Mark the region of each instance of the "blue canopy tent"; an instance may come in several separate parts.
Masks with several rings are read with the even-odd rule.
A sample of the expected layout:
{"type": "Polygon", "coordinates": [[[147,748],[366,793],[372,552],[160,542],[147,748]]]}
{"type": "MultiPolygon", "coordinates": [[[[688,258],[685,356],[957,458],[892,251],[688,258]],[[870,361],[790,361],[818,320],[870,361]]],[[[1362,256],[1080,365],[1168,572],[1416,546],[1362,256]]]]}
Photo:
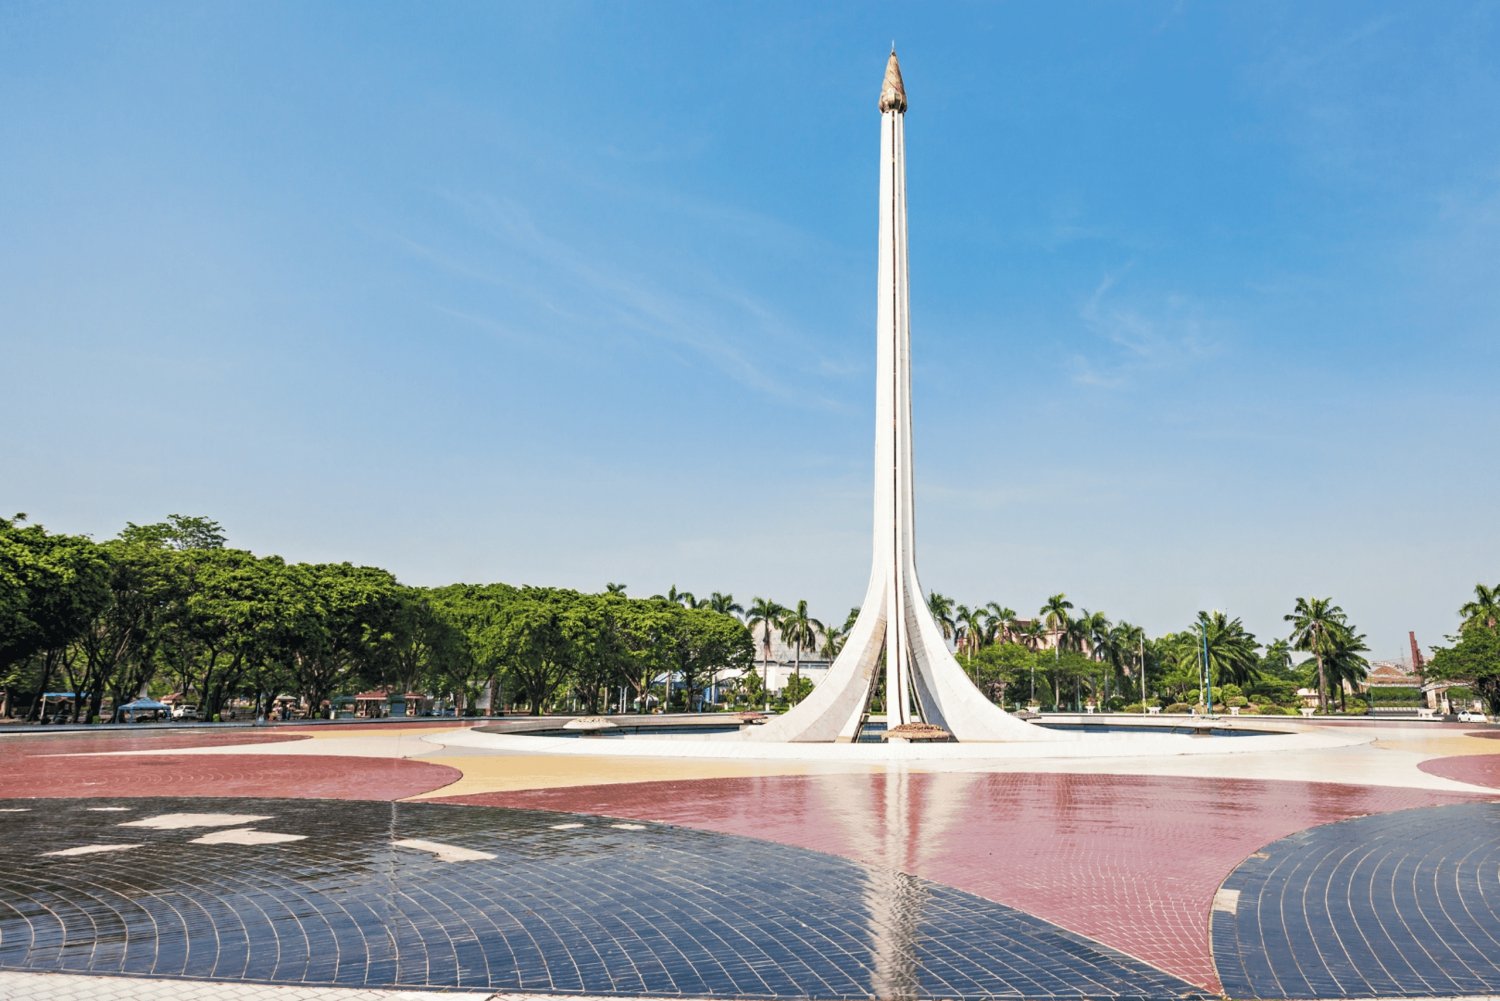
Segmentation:
{"type": "Polygon", "coordinates": [[[163,702],[143,697],[118,707],[118,712],[123,715],[128,714],[132,721],[135,714],[141,712],[154,712],[167,711],[170,707],[163,702]]]}

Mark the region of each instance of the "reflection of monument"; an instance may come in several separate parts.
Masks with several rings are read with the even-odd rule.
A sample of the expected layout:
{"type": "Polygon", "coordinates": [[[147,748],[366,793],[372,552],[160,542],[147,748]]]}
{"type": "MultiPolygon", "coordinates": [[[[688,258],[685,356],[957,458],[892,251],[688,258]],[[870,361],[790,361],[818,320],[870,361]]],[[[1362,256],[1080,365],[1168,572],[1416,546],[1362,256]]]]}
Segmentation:
{"type": "Polygon", "coordinates": [[[870,868],[862,897],[868,916],[872,997],[895,1001],[923,997],[920,981],[922,944],[919,930],[924,923],[928,892],[918,874],[930,849],[945,842],[977,777],[971,774],[932,774],[928,794],[915,791],[909,771],[888,769],[868,777],[846,775],[813,777],[809,781],[820,791],[854,856],[870,868]]]}
{"type": "Polygon", "coordinates": [[[873,563],[867,595],[845,645],[822,684],[793,711],[757,730],[755,740],[853,741],[877,687],[877,670],[884,650],[885,705],[889,728],[919,720],[945,728],[958,740],[1005,740],[1052,739],[1058,735],[1014,718],[993,704],[971,683],[949,651],[944,636],[927,609],[917,576],[914,553],[906,206],[904,160],[904,114],[908,105],[894,49],[890,57],[878,105],[882,114],[877,331],[877,370],[873,563]]]}

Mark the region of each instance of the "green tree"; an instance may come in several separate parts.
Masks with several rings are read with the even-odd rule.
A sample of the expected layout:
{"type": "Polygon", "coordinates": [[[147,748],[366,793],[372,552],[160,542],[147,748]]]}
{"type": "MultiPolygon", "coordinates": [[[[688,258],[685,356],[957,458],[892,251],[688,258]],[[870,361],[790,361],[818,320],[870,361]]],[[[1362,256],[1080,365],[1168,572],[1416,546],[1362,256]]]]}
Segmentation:
{"type": "Polygon", "coordinates": [[[953,599],[934,591],[929,593],[927,600],[928,609],[933,618],[940,628],[944,637],[950,639],[954,638],[956,625],[953,615],[953,599]]]}
{"type": "Polygon", "coordinates": [[[1286,639],[1276,639],[1264,647],[1258,666],[1258,673],[1268,678],[1289,679],[1292,669],[1291,649],[1286,639]]]}
{"type": "Polygon", "coordinates": [[[1454,645],[1436,649],[1432,660],[1428,663],[1424,676],[1427,681],[1450,681],[1467,683],[1484,702],[1487,710],[1490,714],[1500,713],[1500,629],[1488,626],[1481,619],[1468,624],[1456,637],[1448,637],[1454,645]]]}
{"type": "Polygon", "coordinates": [[[1325,658],[1325,668],[1329,683],[1337,693],[1341,710],[1346,709],[1346,693],[1359,687],[1368,675],[1369,664],[1363,655],[1368,652],[1365,637],[1345,624],[1331,632],[1325,658]]]}
{"type": "Polygon", "coordinates": [[[378,655],[377,637],[392,629],[400,601],[400,585],[386,570],[343,564],[299,564],[286,566],[282,580],[282,616],[267,642],[273,659],[286,666],[290,680],[312,712],[320,712],[323,703],[346,686],[372,674],[378,655]]]}
{"type": "Polygon", "coordinates": [[[798,684],[797,691],[801,691],[800,655],[804,647],[811,648],[815,647],[824,628],[823,623],[809,616],[807,600],[799,600],[796,605],[784,612],[779,624],[780,631],[785,641],[791,643],[794,648],[794,678],[798,684]]]}
{"type": "MultiPolygon", "coordinates": [[[[1046,634],[1053,638],[1053,661],[1055,670],[1065,643],[1065,636],[1071,621],[1069,613],[1074,607],[1062,592],[1049,597],[1038,611],[1039,620],[1032,625],[1045,624],[1045,631],[1038,629],[1028,629],[1027,633],[1034,638],[1039,646],[1046,634]]],[[[1049,686],[1049,692],[1056,695],[1056,688],[1054,684],[1049,686]]]]}
{"type": "Polygon", "coordinates": [[[1317,667],[1317,682],[1319,707],[1326,711],[1328,700],[1328,691],[1325,658],[1332,641],[1331,634],[1343,625],[1343,611],[1328,598],[1298,598],[1292,613],[1285,615],[1283,620],[1292,623],[1292,632],[1289,639],[1294,649],[1313,653],[1317,667]]]}
{"type": "Polygon", "coordinates": [[[1049,597],[1039,610],[1039,618],[1045,625],[1048,631],[1058,636],[1058,645],[1061,645],[1061,636],[1071,620],[1069,613],[1074,607],[1071,601],[1067,600],[1066,595],[1060,593],[1049,597]]]}
{"type": "Polygon", "coordinates": [[[988,627],[992,637],[997,642],[1005,642],[1013,640],[1012,631],[1016,622],[1017,613],[1012,609],[997,602],[992,601],[985,604],[985,610],[988,616],[988,627]]]}
{"type": "Polygon", "coordinates": [[[1211,682],[1216,685],[1232,684],[1244,687],[1258,677],[1259,659],[1255,637],[1246,631],[1239,618],[1229,619],[1226,613],[1199,611],[1196,627],[1200,638],[1195,650],[1182,650],[1178,656],[1192,659],[1195,664],[1201,663],[1201,658],[1206,652],[1211,682]]]}
{"type": "Polygon", "coordinates": [[[20,664],[34,657],[40,658],[34,678],[30,718],[38,718],[41,711],[41,695],[73,654],[71,647],[109,603],[109,565],[101,548],[85,537],[49,533],[40,525],[24,525],[25,515],[0,520],[0,682],[8,691],[21,680],[20,664]]]}
{"type": "Polygon", "coordinates": [[[129,522],[120,534],[120,539],[126,542],[175,550],[203,550],[224,548],[227,538],[222,527],[217,521],[201,516],[187,516],[172,513],[166,521],[142,526],[129,522]]]}
{"type": "Polygon", "coordinates": [[[697,606],[697,599],[691,592],[678,590],[674,583],[665,595],[653,595],[654,599],[661,600],[691,608],[697,606]]]}
{"type": "Polygon", "coordinates": [[[778,701],[785,706],[796,706],[812,692],[814,685],[810,680],[803,678],[798,675],[789,680],[787,684],[779,695],[778,701]]]}
{"type": "Polygon", "coordinates": [[[834,625],[824,627],[822,641],[818,649],[819,656],[831,662],[836,659],[841,652],[847,638],[848,632],[847,627],[834,625]]]}
{"type": "Polygon", "coordinates": [[[984,646],[969,657],[966,665],[972,673],[976,686],[997,704],[1004,704],[1007,690],[1022,679],[1028,677],[1035,667],[1037,654],[1020,644],[1009,642],[999,642],[984,646]]]}
{"type": "Polygon", "coordinates": [[[670,646],[675,672],[681,677],[688,709],[701,708],[701,694],[706,680],[724,671],[742,672],[753,663],[753,644],[748,629],[733,616],[710,609],[696,608],[685,610],[675,617],[670,646]]]}
{"type": "Polygon", "coordinates": [[[718,613],[738,617],[744,615],[744,610],[742,606],[735,602],[731,594],[726,594],[714,591],[708,599],[700,599],[696,607],[707,608],[718,613]]]}
{"type": "Polygon", "coordinates": [[[993,640],[993,631],[992,620],[985,608],[977,606],[973,608],[960,604],[956,606],[954,617],[956,643],[959,652],[975,653],[983,646],[993,640]]]}
{"type": "Polygon", "coordinates": [[[1462,621],[1461,630],[1477,625],[1493,629],[1500,623],[1500,584],[1491,587],[1476,583],[1474,590],[1476,597],[1459,608],[1462,621]]]}
{"type": "Polygon", "coordinates": [[[769,691],[769,666],[773,633],[779,630],[782,618],[786,613],[786,608],[773,600],[760,597],[755,597],[746,614],[745,623],[752,631],[758,627],[762,630],[761,640],[763,669],[762,685],[765,691],[769,691]]]}

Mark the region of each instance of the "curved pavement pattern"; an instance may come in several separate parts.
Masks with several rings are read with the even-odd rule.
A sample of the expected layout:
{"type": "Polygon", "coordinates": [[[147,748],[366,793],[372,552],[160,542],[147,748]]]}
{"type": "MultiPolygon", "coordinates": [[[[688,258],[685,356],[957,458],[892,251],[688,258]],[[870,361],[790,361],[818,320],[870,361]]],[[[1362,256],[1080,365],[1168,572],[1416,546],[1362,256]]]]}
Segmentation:
{"type": "Polygon", "coordinates": [[[398,803],[123,798],[7,801],[0,813],[0,968],[320,985],[455,987],[624,995],[821,998],[1203,996],[1187,983],[1021,912],[924,880],[782,845],[673,827],[519,810],[398,803]]]}
{"type": "Polygon", "coordinates": [[[1236,998],[1280,998],[1492,995],[1500,989],[1500,803],[1478,803],[1413,810],[1350,820],[1309,830],[1277,841],[1249,858],[1227,879],[1216,900],[1212,923],[1213,951],[1226,994],[1236,998]]]}
{"type": "Polygon", "coordinates": [[[446,797],[439,801],[554,810],[674,823],[703,830],[759,838],[846,857],[857,863],[906,872],[1013,907],[1127,953],[1211,992],[1219,991],[1209,944],[1208,916],[1217,888],[1246,856],[1268,842],[1311,826],[1368,814],[1475,800],[1476,795],[1338,784],[1165,776],[1001,773],[911,773],[892,770],[867,776],[816,775],[582,786],[446,797]]]}
{"type": "Polygon", "coordinates": [[[254,744],[296,743],[305,747],[309,733],[266,733],[239,728],[220,731],[146,731],[114,730],[96,733],[0,735],[0,799],[12,797],[155,796],[268,796],[320,799],[398,799],[440,789],[461,777],[454,767],[411,759],[302,754],[294,758],[231,753],[233,748],[254,744]],[[118,754],[129,751],[200,751],[224,747],[225,754],[182,753],[118,754]]]}
{"type": "Polygon", "coordinates": [[[1481,786],[1500,788],[1500,754],[1479,754],[1434,758],[1421,762],[1418,767],[1424,772],[1446,778],[1481,786]]]}

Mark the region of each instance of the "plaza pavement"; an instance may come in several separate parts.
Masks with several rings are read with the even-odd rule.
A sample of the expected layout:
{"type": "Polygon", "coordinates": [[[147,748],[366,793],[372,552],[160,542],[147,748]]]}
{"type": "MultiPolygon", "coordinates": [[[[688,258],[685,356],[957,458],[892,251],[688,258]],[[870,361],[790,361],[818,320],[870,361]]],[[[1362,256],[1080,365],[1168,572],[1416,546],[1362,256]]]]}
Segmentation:
{"type": "MultiPolygon", "coordinates": [[[[1491,726],[1375,722],[1340,728],[1275,720],[1277,728],[1313,735],[1304,748],[1233,737],[1234,753],[1165,754],[1146,757],[916,760],[885,768],[865,760],[636,757],[617,741],[605,753],[542,755],[453,723],[11,734],[0,736],[0,794],[37,819],[41,799],[71,801],[41,827],[62,841],[103,817],[79,802],[208,797],[244,802],[317,799],[458,805],[506,819],[565,814],[563,832],[602,817],[657,832],[695,831],[714,841],[683,841],[733,882],[735,861],[755,857],[767,868],[818,869],[820,857],[855,866],[833,880],[869,887],[896,873],[922,901],[959,893],[939,911],[924,903],[899,926],[926,944],[968,927],[978,950],[1010,963],[1002,969],[970,957],[938,960],[924,943],[899,976],[880,966],[891,935],[865,900],[868,934],[831,925],[819,933],[853,935],[841,965],[772,987],[725,969],[710,949],[659,979],[625,983],[606,956],[603,979],[579,979],[566,994],[600,985],[639,998],[655,984],[663,996],[859,996],[859,984],[883,983],[890,996],[1125,996],[1159,971],[1186,992],[1265,997],[1487,995],[1500,989],[1500,891],[1490,853],[1499,841],[1500,745],[1491,726]],[[1087,983],[1063,980],[1016,952],[1038,935],[1100,971],[1087,983]],[[1314,886],[1360,889],[1371,902],[1313,906],[1300,926],[1280,916],[1314,886]],[[1302,942],[1323,926],[1335,932],[1334,945],[1310,954],[1302,942]],[[1379,894],[1416,873],[1433,885],[1429,891],[1379,894]],[[1415,953],[1431,960],[1384,965],[1369,958],[1415,953]],[[1452,843],[1441,858],[1417,850],[1442,835],[1452,843]],[[1321,951],[1342,956],[1337,967],[1320,966],[1321,951]],[[1298,861],[1314,841],[1318,864],[1298,861]],[[761,859],[754,845],[781,846],[761,859]]],[[[44,997],[74,981],[20,967],[68,969],[67,948],[15,958],[0,905],[0,997],[44,997]]],[[[711,938],[724,933],[679,910],[717,884],[659,890],[654,874],[614,900],[629,911],[635,893],[675,898],[662,919],[711,938]]],[[[233,991],[336,991],[326,984],[190,983],[179,977],[146,982],[206,994],[153,996],[274,997],[233,991]]],[[[85,976],[94,997],[134,997],[139,980],[85,976]]],[[[538,963],[572,962],[589,934],[562,935],[538,963]]],[[[543,838],[565,856],[577,845],[564,834],[543,838]]],[[[257,846],[270,865],[292,847],[257,846]]],[[[767,911],[754,919],[780,929],[787,916],[767,911]]],[[[813,924],[833,922],[837,905],[823,904],[813,924]]],[[[775,903],[776,893],[748,885],[740,892],[775,903]]],[[[400,996],[338,990],[327,997],[400,996]]],[[[487,986],[504,987],[505,976],[489,968],[487,986]]]]}

